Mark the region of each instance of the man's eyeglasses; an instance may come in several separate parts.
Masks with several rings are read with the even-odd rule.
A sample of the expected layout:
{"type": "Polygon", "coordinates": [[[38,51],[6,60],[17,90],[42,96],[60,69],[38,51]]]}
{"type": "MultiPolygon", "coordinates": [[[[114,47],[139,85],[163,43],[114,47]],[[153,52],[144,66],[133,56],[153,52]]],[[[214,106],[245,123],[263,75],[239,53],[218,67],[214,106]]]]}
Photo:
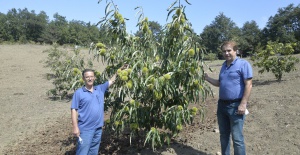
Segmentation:
{"type": "Polygon", "coordinates": [[[83,78],[87,79],[91,79],[95,77],[96,76],[87,76],[83,78]]]}

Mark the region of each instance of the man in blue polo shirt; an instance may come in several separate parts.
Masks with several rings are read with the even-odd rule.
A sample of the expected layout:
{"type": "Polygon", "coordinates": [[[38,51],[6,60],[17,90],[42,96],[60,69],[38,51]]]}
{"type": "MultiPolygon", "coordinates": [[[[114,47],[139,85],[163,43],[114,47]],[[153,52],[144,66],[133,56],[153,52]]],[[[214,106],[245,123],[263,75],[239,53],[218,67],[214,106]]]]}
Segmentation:
{"type": "MultiPolygon", "coordinates": [[[[85,69],[82,73],[82,77],[85,83],[84,86],[76,90],[73,96],[71,106],[71,114],[73,129],[73,133],[78,139],[77,147],[76,152],[77,155],[97,155],[99,150],[102,132],[102,128],[104,123],[104,96],[105,92],[114,82],[116,75],[115,75],[108,81],[103,84],[98,85],[94,86],[95,77],[94,70],[89,69],[85,69]]],[[[127,66],[125,65],[120,69],[123,69],[127,66]]]]}
{"type": "Polygon", "coordinates": [[[232,136],[234,151],[234,155],[245,155],[246,151],[244,142],[243,129],[247,103],[249,99],[250,94],[252,87],[252,78],[253,76],[251,64],[245,60],[241,59],[237,56],[237,47],[236,43],[232,41],[228,41],[223,43],[221,47],[222,53],[226,61],[222,65],[219,75],[219,79],[214,79],[205,74],[205,79],[210,83],[215,86],[219,87],[219,98],[218,103],[217,116],[220,134],[221,149],[222,155],[230,155],[230,135],[232,136]]]}

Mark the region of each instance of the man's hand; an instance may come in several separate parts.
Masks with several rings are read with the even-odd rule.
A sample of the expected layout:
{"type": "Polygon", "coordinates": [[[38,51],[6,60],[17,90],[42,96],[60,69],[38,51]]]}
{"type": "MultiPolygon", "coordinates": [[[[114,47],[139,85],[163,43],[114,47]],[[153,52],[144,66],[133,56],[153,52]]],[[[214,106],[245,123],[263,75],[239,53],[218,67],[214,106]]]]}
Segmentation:
{"type": "Polygon", "coordinates": [[[80,131],[78,127],[78,126],[74,127],[73,128],[73,134],[75,137],[79,137],[80,135],[80,131]]]}
{"type": "Polygon", "coordinates": [[[129,67],[129,65],[127,64],[125,64],[119,69],[123,70],[129,67]]]}
{"type": "Polygon", "coordinates": [[[245,103],[242,101],[238,107],[238,109],[237,114],[242,115],[244,115],[246,111],[246,108],[247,102],[245,103]]]}
{"type": "MultiPolygon", "coordinates": [[[[109,83],[109,87],[114,84],[115,81],[117,76],[117,73],[116,73],[110,78],[109,83]]],[[[123,70],[129,67],[129,65],[128,64],[124,64],[123,66],[119,68],[119,69],[123,70]]]]}

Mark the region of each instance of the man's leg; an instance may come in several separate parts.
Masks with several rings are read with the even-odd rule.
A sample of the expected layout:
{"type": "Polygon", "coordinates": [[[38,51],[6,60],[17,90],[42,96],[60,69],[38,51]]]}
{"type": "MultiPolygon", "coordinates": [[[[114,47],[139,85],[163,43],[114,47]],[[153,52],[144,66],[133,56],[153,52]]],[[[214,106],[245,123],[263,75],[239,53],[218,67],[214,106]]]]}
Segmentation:
{"type": "Polygon", "coordinates": [[[77,146],[76,155],[87,155],[90,149],[92,140],[94,135],[94,130],[90,130],[92,131],[81,131],[80,134],[81,142],[79,139],[78,137],[77,146]]]}
{"type": "MultiPolygon", "coordinates": [[[[232,136],[234,151],[234,155],[245,155],[246,153],[244,140],[243,131],[243,127],[244,123],[245,115],[239,115],[234,112],[230,117],[231,124],[232,136]]],[[[238,106],[239,104],[240,103],[235,104],[238,106]]],[[[237,109],[236,107],[236,109],[235,112],[237,109]]]]}
{"type": "Polygon", "coordinates": [[[90,149],[88,155],[98,155],[100,145],[102,133],[102,128],[98,128],[97,130],[96,128],[91,144],[90,149]]]}
{"type": "Polygon", "coordinates": [[[218,103],[217,116],[219,128],[220,133],[220,137],[221,149],[222,155],[230,155],[230,131],[231,133],[230,126],[230,121],[228,116],[227,115],[227,107],[225,103],[219,102],[218,103]]]}

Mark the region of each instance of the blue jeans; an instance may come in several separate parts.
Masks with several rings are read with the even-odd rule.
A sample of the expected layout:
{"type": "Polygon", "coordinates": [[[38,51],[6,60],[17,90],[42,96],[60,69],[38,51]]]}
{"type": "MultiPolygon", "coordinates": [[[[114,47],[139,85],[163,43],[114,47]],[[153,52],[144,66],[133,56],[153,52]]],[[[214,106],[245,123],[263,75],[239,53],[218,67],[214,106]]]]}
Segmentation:
{"type": "Polygon", "coordinates": [[[100,145],[102,133],[102,128],[99,128],[94,130],[80,131],[80,137],[82,140],[80,141],[78,137],[77,146],[76,155],[98,155],[98,153],[100,145]]]}
{"type": "Polygon", "coordinates": [[[246,153],[244,141],[243,130],[243,126],[245,118],[245,115],[239,115],[236,113],[238,109],[240,102],[223,103],[223,102],[219,100],[218,103],[217,115],[220,134],[221,149],[222,155],[230,155],[230,135],[232,135],[233,146],[234,150],[234,155],[245,155],[246,153]]]}

